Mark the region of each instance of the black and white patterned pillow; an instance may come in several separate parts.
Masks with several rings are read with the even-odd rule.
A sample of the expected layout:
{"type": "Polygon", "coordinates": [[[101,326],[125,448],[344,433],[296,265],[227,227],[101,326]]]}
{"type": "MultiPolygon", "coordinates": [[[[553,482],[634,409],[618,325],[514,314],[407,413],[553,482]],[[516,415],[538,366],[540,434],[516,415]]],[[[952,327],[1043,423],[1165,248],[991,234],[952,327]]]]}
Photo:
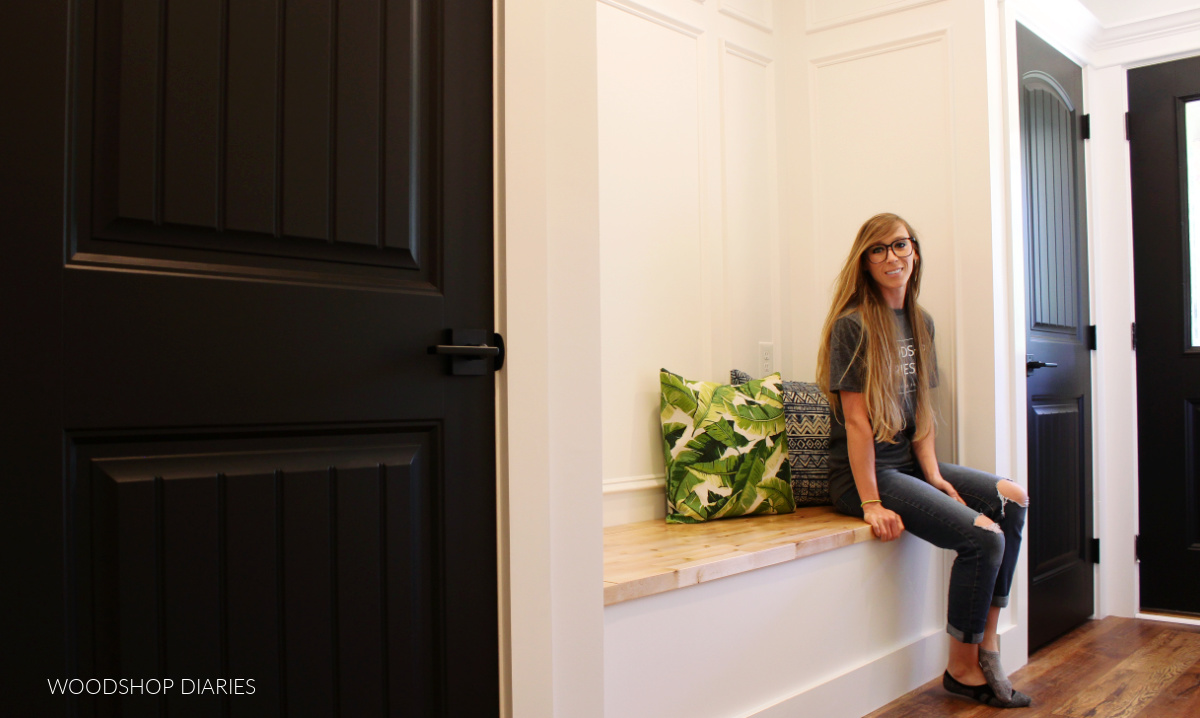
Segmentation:
{"type": "MultiPolygon", "coordinates": [[[[815,383],[782,381],[781,394],[784,406],[786,435],[788,444],[788,462],[791,468],[791,486],[797,506],[830,505],[828,470],[828,460],[831,414],[828,402],[815,383]]],[[[749,382],[752,377],[744,371],[731,370],[731,384],[737,385],[749,382]]]]}

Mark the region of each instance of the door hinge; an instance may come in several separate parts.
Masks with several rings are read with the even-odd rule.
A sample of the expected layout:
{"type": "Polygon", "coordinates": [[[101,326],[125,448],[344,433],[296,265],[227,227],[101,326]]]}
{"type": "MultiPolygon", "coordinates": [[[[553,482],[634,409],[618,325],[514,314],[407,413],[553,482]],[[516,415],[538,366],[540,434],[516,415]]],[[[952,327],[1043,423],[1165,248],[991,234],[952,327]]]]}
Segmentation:
{"type": "Polygon", "coordinates": [[[1131,324],[1131,348],[1136,351],[1137,347],[1137,336],[1136,321],[1131,324]]]}
{"type": "Polygon", "coordinates": [[[1089,325],[1086,329],[1086,343],[1087,349],[1093,351],[1097,349],[1097,340],[1096,325],[1089,325]]]}
{"type": "Polygon", "coordinates": [[[1141,559],[1140,538],[1140,534],[1135,536],[1135,561],[1140,563],[1141,559]]]}
{"type": "Polygon", "coordinates": [[[1090,114],[1084,114],[1081,118],[1081,139],[1086,140],[1090,139],[1090,114]]]}
{"type": "Polygon", "coordinates": [[[1130,113],[1126,112],[1124,116],[1125,124],[1125,139],[1128,141],[1130,138],[1130,113]]]}
{"type": "Polygon", "coordinates": [[[1096,564],[1100,563],[1100,538],[1092,538],[1090,541],[1090,549],[1091,561],[1096,564]]]}

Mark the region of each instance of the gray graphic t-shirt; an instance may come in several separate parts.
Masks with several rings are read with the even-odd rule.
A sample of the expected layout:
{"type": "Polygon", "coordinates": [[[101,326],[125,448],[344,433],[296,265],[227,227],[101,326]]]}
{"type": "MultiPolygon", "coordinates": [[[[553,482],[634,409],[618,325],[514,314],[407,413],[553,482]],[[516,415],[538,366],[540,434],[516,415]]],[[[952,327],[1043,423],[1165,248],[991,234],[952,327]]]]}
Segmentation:
{"type": "MultiPolygon", "coordinates": [[[[915,427],[915,408],[916,348],[910,323],[904,310],[894,310],[896,321],[897,349],[899,362],[898,369],[904,376],[902,407],[905,424],[903,429],[893,437],[895,443],[875,442],[876,469],[905,468],[915,465],[912,449],[912,438],[915,427]]],[[[832,331],[830,361],[830,390],[863,392],[864,383],[866,345],[859,346],[862,335],[861,317],[856,311],[837,320],[832,331]]],[[[831,499],[835,502],[846,491],[854,486],[848,455],[844,420],[839,407],[831,424],[829,470],[831,499]]],[[[932,341],[934,329],[931,317],[926,313],[924,317],[932,341]]],[[[932,353],[935,368],[931,373],[931,387],[937,384],[936,355],[932,353]]]]}

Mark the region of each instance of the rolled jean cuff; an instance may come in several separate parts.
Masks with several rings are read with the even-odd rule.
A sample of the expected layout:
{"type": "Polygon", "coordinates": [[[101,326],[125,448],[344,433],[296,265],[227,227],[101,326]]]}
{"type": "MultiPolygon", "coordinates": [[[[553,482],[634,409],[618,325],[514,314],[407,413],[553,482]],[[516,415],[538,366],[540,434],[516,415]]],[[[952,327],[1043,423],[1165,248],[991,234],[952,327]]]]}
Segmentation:
{"type": "Polygon", "coordinates": [[[993,596],[991,603],[991,607],[996,607],[1003,608],[1009,606],[1009,596],[1005,595],[1006,596],[993,596]]]}
{"type": "Polygon", "coordinates": [[[961,643],[972,644],[978,644],[982,642],[984,633],[966,633],[957,629],[951,624],[947,623],[946,630],[949,634],[961,643]]]}

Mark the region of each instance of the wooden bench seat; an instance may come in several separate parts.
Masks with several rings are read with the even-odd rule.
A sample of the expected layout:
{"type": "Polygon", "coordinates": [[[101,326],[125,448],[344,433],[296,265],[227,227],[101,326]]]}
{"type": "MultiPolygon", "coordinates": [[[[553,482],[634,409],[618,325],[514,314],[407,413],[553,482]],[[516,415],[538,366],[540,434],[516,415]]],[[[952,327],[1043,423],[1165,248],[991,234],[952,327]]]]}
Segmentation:
{"type": "Polygon", "coordinates": [[[696,524],[666,524],[662,519],[608,527],[604,531],[604,604],[608,605],[681,588],[812,555],[874,538],[869,525],[859,519],[838,514],[831,506],[801,508],[792,514],[747,517],[696,524]]]}

